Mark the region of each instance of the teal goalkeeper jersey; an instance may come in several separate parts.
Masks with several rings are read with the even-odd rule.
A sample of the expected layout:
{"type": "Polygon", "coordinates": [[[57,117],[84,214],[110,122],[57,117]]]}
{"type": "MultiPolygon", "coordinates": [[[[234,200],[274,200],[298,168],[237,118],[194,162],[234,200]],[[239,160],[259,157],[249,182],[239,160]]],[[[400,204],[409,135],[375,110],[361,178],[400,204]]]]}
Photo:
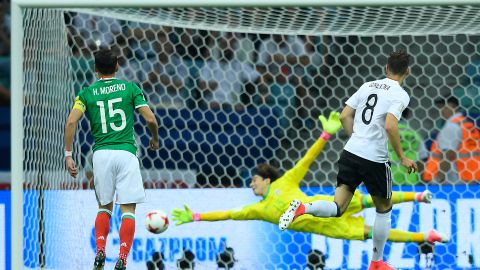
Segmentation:
{"type": "Polygon", "coordinates": [[[137,108],[148,105],[141,90],[136,84],[113,78],[99,80],[90,86],[81,90],[76,98],[74,108],[80,110],[86,114],[90,122],[91,130],[94,140],[93,152],[101,149],[118,150],[126,150],[136,155],[137,148],[134,136],[133,124],[134,120],[134,112],[137,108]]]}

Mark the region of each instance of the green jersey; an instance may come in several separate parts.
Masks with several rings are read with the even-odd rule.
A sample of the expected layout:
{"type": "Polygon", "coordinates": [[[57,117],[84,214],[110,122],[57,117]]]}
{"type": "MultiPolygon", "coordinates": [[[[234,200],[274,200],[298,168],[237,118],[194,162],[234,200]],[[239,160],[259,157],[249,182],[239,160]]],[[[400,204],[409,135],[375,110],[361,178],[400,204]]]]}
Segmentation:
{"type": "Polygon", "coordinates": [[[85,113],[90,121],[91,130],[95,143],[92,151],[103,149],[116,150],[126,150],[136,155],[137,148],[134,136],[133,124],[134,122],[134,110],[140,107],[148,105],[141,90],[136,84],[113,78],[100,80],[88,87],[81,90],[76,98],[74,108],[78,109],[85,113]]]}
{"type": "MultiPolygon", "coordinates": [[[[419,146],[423,142],[419,134],[404,123],[399,123],[398,125],[399,131],[402,150],[403,150],[406,157],[415,161],[417,160],[419,146]]],[[[407,184],[417,184],[420,178],[418,173],[414,173],[408,174],[407,169],[401,165],[400,161],[393,148],[389,142],[389,154],[391,161],[391,168],[393,180],[394,184],[400,185],[407,184]]]]}

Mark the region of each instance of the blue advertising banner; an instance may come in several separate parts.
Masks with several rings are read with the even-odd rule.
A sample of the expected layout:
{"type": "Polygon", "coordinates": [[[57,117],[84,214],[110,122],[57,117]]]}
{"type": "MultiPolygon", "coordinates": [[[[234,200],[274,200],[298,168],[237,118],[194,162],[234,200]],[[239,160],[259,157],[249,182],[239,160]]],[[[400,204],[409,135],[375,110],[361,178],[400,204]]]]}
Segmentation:
{"type": "MultiPolygon", "coordinates": [[[[277,225],[261,221],[238,221],[198,222],[175,226],[172,220],[167,231],[157,235],[149,233],[144,227],[144,214],[153,209],[159,209],[170,214],[173,208],[181,208],[187,203],[195,213],[233,209],[257,202],[261,199],[254,196],[250,188],[237,189],[207,189],[147,190],[147,202],[138,206],[136,214],[136,233],[128,261],[129,269],[145,269],[147,263],[155,252],[162,252],[166,269],[175,269],[177,261],[187,248],[195,254],[195,269],[217,269],[216,257],[227,246],[233,248],[236,260],[234,269],[305,269],[309,252],[315,248],[326,255],[326,269],[366,269],[371,255],[372,241],[353,241],[327,238],[320,235],[279,230],[277,225]]],[[[427,256],[419,254],[417,243],[388,243],[385,252],[386,258],[396,269],[475,269],[480,267],[480,185],[461,185],[457,186],[428,186],[435,196],[432,204],[418,203],[404,203],[395,205],[392,217],[392,228],[408,231],[425,232],[434,229],[451,236],[451,242],[436,245],[433,257],[433,267],[428,267],[427,256]]],[[[47,240],[45,247],[47,268],[56,269],[66,269],[74,264],[79,270],[91,267],[95,251],[94,224],[97,209],[94,192],[90,190],[73,191],[45,191],[44,197],[45,213],[45,233],[47,240]]],[[[24,259],[26,268],[34,268],[38,265],[39,245],[37,195],[31,192],[25,195],[25,211],[28,215],[25,220],[25,245],[24,259]]],[[[119,209],[115,207],[107,243],[107,268],[112,268],[118,254],[120,219],[119,209]]],[[[373,225],[375,209],[365,209],[359,213],[368,225],[373,225]]],[[[303,190],[308,194],[333,194],[333,188],[310,188],[303,190]]],[[[426,186],[396,188],[404,191],[423,191],[426,186]]]]}
{"type": "Polygon", "coordinates": [[[0,190],[0,270],[7,270],[11,269],[11,247],[10,249],[11,243],[11,225],[10,221],[11,213],[11,201],[10,197],[11,197],[10,191],[6,190],[0,190]]]}

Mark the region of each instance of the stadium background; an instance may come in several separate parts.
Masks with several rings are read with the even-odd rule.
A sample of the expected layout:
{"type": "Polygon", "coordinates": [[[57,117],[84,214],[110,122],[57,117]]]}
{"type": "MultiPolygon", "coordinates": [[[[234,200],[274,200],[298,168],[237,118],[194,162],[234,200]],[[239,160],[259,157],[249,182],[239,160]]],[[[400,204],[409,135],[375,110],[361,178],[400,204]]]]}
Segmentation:
{"type": "MultiPolygon", "coordinates": [[[[146,152],[142,146],[139,154],[146,187],[166,190],[152,191],[151,207],[169,210],[191,200],[191,204],[202,204],[192,198],[211,198],[219,192],[217,188],[248,188],[251,171],[257,162],[270,161],[284,170],[291,168],[322,131],[315,117],[340,109],[345,101],[363,81],[382,77],[387,54],[394,49],[406,49],[412,56],[412,75],[407,79],[405,87],[412,95],[411,107],[413,116],[408,123],[422,135],[427,148],[442,124],[433,100],[448,93],[459,97],[464,112],[478,121],[480,103],[477,47],[479,36],[463,34],[444,35],[318,35],[259,34],[248,30],[242,33],[188,28],[177,25],[158,24],[118,19],[122,13],[111,18],[105,10],[85,12],[24,13],[28,17],[44,22],[42,27],[31,24],[25,35],[33,41],[44,40],[52,30],[66,41],[54,45],[64,46],[63,50],[48,51],[49,43],[25,42],[25,136],[25,224],[25,264],[33,269],[40,265],[55,266],[62,263],[48,254],[67,249],[41,237],[56,235],[52,229],[70,235],[82,235],[83,227],[65,231],[60,225],[67,220],[52,218],[64,215],[57,203],[67,201],[73,210],[82,207],[89,210],[75,217],[82,225],[92,218],[93,200],[64,200],[67,193],[83,199],[83,193],[92,194],[91,185],[88,179],[90,149],[92,141],[87,132],[89,123],[82,121],[77,141],[76,157],[82,168],[80,181],[73,181],[60,172],[62,151],[60,142],[62,122],[71,106],[75,92],[95,79],[92,67],[92,53],[100,46],[115,44],[122,56],[120,77],[138,82],[144,90],[148,101],[155,109],[159,120],[162,143],[161,150],[156,153],[146,152]],[[60,52],[63,69],[49,61],[57,60],[60,52]],[[154,200],[167,195],[174,197],[167,202],[154,200]],[[214,87],[227,93],[215,95],[214,87]],[[40,248],[46,252],[46,256],[39,254],[40,248]],[[38,207],[44,212],[35,212],[38,207]]],[[[449,185],[458,183],[447,183],[441,186],[430,185],[441,205],[448,201],[450,215],[442,216],[443,211],[433,211],[431,223],[419,223],[417,205],[410,223],[408,214],[401,220],[412,230],[436,228],[450,230],[454,243],[437,248],[436,269],[480,267],[480,250],[474,242],[480,240],[479,217],[477,185],[449,185]],[[471,224],[469,237],[464,251],[457,245],[459,224],[471,224]],[[460,222],[458,212],[466,209],[466,223],[460,222]],[[449,218],[452,226],[442,227],[441,218],[449,218]],[[458,204],[465,203],[472,206],[459,209],[458,204]]],[[[300,268],[305,267],[306,247],[317,247],[311,236],[277,235],[274,226],[256,222],[242,223],[254,244],[262,243],[259,253],[265,261],[265,268],[293,264],[300,268]],[[268,256],[272,249],[275,256],[268,256]],[[289,239],[299,240],[292,244],[289,239]]],[[[335,163],[347,136],[340,132],[327,146],[312,167],[303,184],[306,192],[315,192],[319,186],[328,193],[335,180],[335,163]]],[[[354,259],[346,246],[340,260],[333,255],[327,260],[343,262],[336,269],[365,267],[368,256],[354,259]]],[[[247,198],[229,201],[236,207],[255,201],[247,189],[238,189],[247,198]]],[[[415,245],[406,245],[401,257],[420,260],[415,245]]],[[[137,124],[137,140],[141,146],[147,145],[148,137],[144,128],[137,124]]],[[[225,200],[220,198],[205,205],[205,211],[226,207],[225,200]]],[[[148,251],[137,260],[129,259],[143,265],[147,259],[148,251]]],[[[228,234],[235,225],[227,222],[222,232],[228,234]]],[[[178,228],[172,226],[164,236],[175,235],[178,228]]],[[[401,267],[409,269],[411,262],[396,261],[401,267]]],[[[3,171],[9,171],[8,159],[2,159],[3,171]]],[[[71,239],[72,247],[84,247],[77,239],[71,239]]],[[[420,180],[415,189],[422,190],[427,186],[420,180]]],[[[412,186],[401,186],[396,189],[411,190],[412,186]]],[[[139,227],[139,237],[148,237],[139,227]]],[[[237,252],[252,245],[235,247],[237,252]]],[[[329,245],[317,244],[327,252],[329,245]]],[[[5,260],[7,266],[9,254],[6,247],[5,260]]],[[[7,108],[2,110],[2,115],[8,116],[7,108]]],[[[8,199],[4,213],[8,217],[8,199]]],[[[3,239],[8,248],[9,237],[3,239]]],[[[4,130],[4,140],[10,134],[4,130]]],[[[9,145],[2,145],[7,152],[9,145]]]]}

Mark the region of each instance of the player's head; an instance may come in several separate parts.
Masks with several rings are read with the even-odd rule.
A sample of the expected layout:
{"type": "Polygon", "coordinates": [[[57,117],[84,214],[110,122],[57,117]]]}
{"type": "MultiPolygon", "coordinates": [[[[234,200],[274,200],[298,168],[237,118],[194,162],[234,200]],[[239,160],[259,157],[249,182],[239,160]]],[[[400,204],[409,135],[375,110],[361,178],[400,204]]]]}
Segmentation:
{"type": "Polygon", "coordinates": [[[279,173],[278,169],[273,166],[266,163],[262,163],[256,166],[256,171],[252,178],[250,186],[253,190],[254,194],[257,195],[264,196],[268,191],[269,185],[280,177],[280,173],[279,173]]]}
{"type": "Polygon", "coordinates": [[[94,54],[95,60],[95,71],[99,73],[101,75],[111,75],[115,73],[117,71],[118,67],[118,59],[117,55],[113,50],[103,48],[105,49],[101,49],[94,54]]]}
{"type": "Polygon", "coordinates": [[[459,101],[456,97],[452,96],[446,96],[435,100],[435,105],[437,105],[440,110],[441,117],[442,116],[445,120],[449,118],[457,112],[459,105],[459,101]]]}
{"type": "Polygon", "coordinates": [[[402,81],[408,75],[410,71],[409,68],[409,59],[410,57],[406,52],[402,51],[395,51],[390,54],[388,59],[387,61],[386,72],[388,77],[394,77],[395,80],[402,81]]]}

